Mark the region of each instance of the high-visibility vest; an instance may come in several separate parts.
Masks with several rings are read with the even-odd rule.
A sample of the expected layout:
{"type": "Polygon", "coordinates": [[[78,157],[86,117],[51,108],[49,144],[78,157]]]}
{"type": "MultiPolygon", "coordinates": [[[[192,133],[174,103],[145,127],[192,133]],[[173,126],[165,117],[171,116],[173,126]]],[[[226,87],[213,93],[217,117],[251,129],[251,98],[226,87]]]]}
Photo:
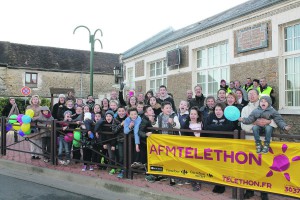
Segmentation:
{"type": "Polygon", "coordinates": [[[246,90],[244,85],[243,87],[248,93],[252,88],[253,90],[253,85],[249,86],[251,87],[247,87],[249,88],[246,90]]]}
{"type": "Polygon", "coordinates": [[[257,89],[260,95],[263,94],[270,96],[271,95],[272,87],[268,86],[266,86],[268,87],[261,92],[261,88],[259,86],[257,89]]]}

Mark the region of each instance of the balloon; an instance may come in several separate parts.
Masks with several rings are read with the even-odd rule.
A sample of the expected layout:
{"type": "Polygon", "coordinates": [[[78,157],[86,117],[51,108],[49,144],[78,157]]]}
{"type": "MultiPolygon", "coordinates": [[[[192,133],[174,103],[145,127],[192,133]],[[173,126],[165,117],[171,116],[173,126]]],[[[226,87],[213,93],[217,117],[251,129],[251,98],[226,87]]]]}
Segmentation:
{"type": "Polygon", "coordinates": [[[17,122],[16,118],[17,120],[17,115],[13,114],[15,115],[11,115],[9,118],[9,123],[12,124],[17,122]]]}
{"type": "Polygon", "coordinates": [[[18,132],[20,136],[24,137],[25,136],[24,132],[20,130],[19,132],[18,132]]]}
{"type": "Polygon", "coordinates": [[[6,124],[6,131],[10,131],[12,128],[12,124],[8,124],[10,123],[6,124]]]}
{"type": "Polygon", "coordinates": [[[22,117],[25,115],[21,114],[20,114],[17,116],[17,120],[19,123],[22,122],[22,117]]]}
{"type": "Polygon", "coordinates": [[[74,131],[74,135],[73,144],[74,147],[80,147],[81,145],[80,140],[81,136],[81,132],[79,131],[74,131]]]}
{"type": "Polygon", "coordinates": [[[31,119],[34,115],[34,111],[31,109],[27,109],[25,113],[25,115],[28,115],[31,119]]]}
{"type": "Polygon", "coordinates": [[[234,106],[227,106],[224,111],[225,118],[226,118],[231,121],[235,121],[239,119],[240,115],[240,112],[238,108],[234,106]]]}
{"type": "Polygon", "coordinates": [[[21,127],[20,123],[14,123],[12,127],[13,127],[13,129],[17,131],[21,129],[21,127]]]}
{"type": "Polygon", "coordinates": [[[81,145],[81,143],[76,141],[77,140],[73,140],[73,146],[79,148],[81,145]]]}
{"type": "Polygon", "coordinates": [[[89,136],[90,139],[94,139],[94,134],[92,133],[90,133],[89,136]]]}
{"type": "Polygon", "coordinates": [[[64,136],[64,140],[67,142],[72,142],[74,137],[73,134],[74,133],[68,133],[64,136]]]}
{"type": "Polygon", "coordinates": [[[30,128],[27,132],[24,132],[24,134],[29,135],[31,132],[30,128]]]}
{"type": "Polygon", "coordinates": [[[31,130],[30,129],[30,124],[23,124],[21,125],[21,129],[26,135],[26,131],[27,133],[29,130],[29,135],[31,130]]]}
{"type": "Polygon", "coordinates": [[[24,115],[23,114],[22,119],[23,124],[29,124],[31,121],[31,117],[28,115],[24,115]]]}

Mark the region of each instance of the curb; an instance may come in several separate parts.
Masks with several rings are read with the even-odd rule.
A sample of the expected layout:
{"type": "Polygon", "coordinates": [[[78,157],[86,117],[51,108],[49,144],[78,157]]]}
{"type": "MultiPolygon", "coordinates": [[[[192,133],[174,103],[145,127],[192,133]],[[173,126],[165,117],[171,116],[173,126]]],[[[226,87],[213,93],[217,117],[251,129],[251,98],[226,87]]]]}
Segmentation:
{"type": "Polygon", "coordinates": [[[110,180],[101,179],[93,177],[89,177],[68,172],[39,167],[17,162],[1,159],[0,160],[0,174],[14,177],[20,179],[29,181],[63,190],[70,192],[95,198],[100,199],[123,199],[168,200],[186,200],[186,198],[181,198],[177,196],[170,194],[163,193],[149,189],[143,188],[122,183],[115,182],[110,180]]]}

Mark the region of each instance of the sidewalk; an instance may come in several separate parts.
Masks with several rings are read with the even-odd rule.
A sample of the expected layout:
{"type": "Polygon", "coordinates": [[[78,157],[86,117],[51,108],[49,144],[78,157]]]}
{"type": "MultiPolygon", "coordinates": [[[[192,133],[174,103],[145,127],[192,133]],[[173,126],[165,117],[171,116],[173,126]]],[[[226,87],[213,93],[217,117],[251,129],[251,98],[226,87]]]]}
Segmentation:
{"type": "MultiPolygon", "coordinates": [[[[90,188],[104,188],[113,192],[139,195],[143,199],[166,199],[185,199],[183,200],[191,199],[222,200],[231,199],[232,193],[231,187],[226,187],[225,193],[221,194],[216,194],[211,192],[214,186],[213,184],[209,184],[203,183],[200,191],[196,192],[192,191],[191,185],[173,186],[168,186],[168,181],[149,183],[144,179],[145,175],[139,174],[134,175],[133,180],[127,179],[119,179],[114,175],[109,175],[107,170],[98,170],[82,172],[81,170],[82,164],[73,164],[66,166],[60,166],[62,165],[54,166],[49,163],[45,163],[42,159],[38,160],[31,160],[31,154],[7,150],[7,156],[0,156],[0,165],[2,169],[7,168],[17,171],[27,173],[33,173],[46,176],[53,178],[71,181],[72,182],[80,183],[84,180],[83,184],[89,183],[90,188]]],[[[30,151],[30,146],[28,141],[22,141],[9,147],[17,150],[30,151]]],[[[289,200],[295,198],[282,197],[282,196],[270,194],[269,197],[270,200],[289,200]]],[[[7,145],[13,144],[13,134],[7,134],[7,145]]],[[[250,199],[259,200],[260,192],[255,192],[255,196],[250,199]]]]}

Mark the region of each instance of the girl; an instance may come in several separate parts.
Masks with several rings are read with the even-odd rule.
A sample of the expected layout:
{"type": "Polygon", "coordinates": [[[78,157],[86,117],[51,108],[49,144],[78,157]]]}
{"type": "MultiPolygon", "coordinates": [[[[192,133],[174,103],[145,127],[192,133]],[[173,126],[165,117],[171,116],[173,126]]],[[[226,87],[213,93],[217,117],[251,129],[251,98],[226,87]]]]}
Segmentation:
{"type": "Polygon", "coordinates": [[[248,101],[244,100],[242,90],[238,89],[236,89],[237,101],[237,103],[241,105],[242,107],[242,108],[246,106],[247,104],[248,106],[248,101]]]}
{"type": "Polygon", "coordinates": [[[44,156],[44,162],[49,162],[50,157],[49,157],[51,150],[50,151],[51,145],[50,146],[51,138],[51,130],[48,128],[51,127],[51,122],[54,118],[52,116],[48,107],[46,106],[42,106],[41,109],[41,114],[38,119],[38,123],[37,124],[39,128],[39,133],[41,134],[42,142],[42,148],[44,156]],[[41,128],[44,127],[46,128],[41,128]]]}
{"type": "Polygon", "coordinates": [[[129,99],[129,100],[127,104],[127,110],[130,108],[136,108],[137,104],[137,98],[135,96],[131,96],[129,99]]]}
{"type": "MultiPolygon", "coordinates": [[[[58,156],[58,160],[59,164],[66,165],[68,165],[70,162],[70,152],[69,143],[65,141],[64,136],[63,134],[59,134],[59,145],[58,156]],[[64,147],[65,152],[66,160],[63,160],[62,155],[63,149],[64,147]]],[[[64,133],[67,133],[67,129],[69,129],[69,123],[67,122],[71,122],[72,118],[71,117],[72,112],[68,110],[64,112],[64,121],[60,124],[64,133]]]]}
{"type": "MultiPolygon", "coordinates": [[[[41,107],[40,105],[41,101],[38,95],[33,95],[29,102],[31,103],[29,104],[31,105],[27,106],[26,110],[30,109],[34,111],[34,115],[32,119],[31,126],[31,134],[37,132],[36,129],[36,123],[35,121],[39,118],[41,111],[41,107]]],[[[32,159],[40,159],[40,157],[36,154],[34,153],[38,153],[41,154],[42,152],[40,147],[42,146],[42,142],[40,134],[36,136],[33,136],[31,140],[32,142],[31,144],[30,142],[30,147],[32,154],[32,159]]]]}
{"type": "Polygon", "coordinates": [[[161,106],[157,101],[156,97],[152,96],[151,98],[150,96],[149,103],[149,104],[152,108],[154,112],[155,116],[155,120],[156,120],[158,115],[162,112],[161,107],[161,106]]]}
{"type": "Polygon", "coordinates": [[[103,119],[105,116],[106,111],[108,111],[109,107],[109,100],[106,98],[104,98],[101,102],[101,111],[102,109],[101,114],[103,119]]]}
{"type": "Polygon", "coordinates": [[[144,101],[145,105],[149,105],[149,101],[152,96],[154,96],[153,92],[154,91],[151,90],[147,91],[147,93],[145,95],[144,101]]]}
{"type": "Polygon", "coordinates": [[[113,100],[111,100],[109,104],[109,110],[113,111],[114,115],[113,116],[114,119],[117,115],[117,111],[118,105],[117,101],[113,100]]]}
{"type": "Polygon", "coordinates": [[[225,105],[226,99],[226,90],[222,88],[218,90],[217,94],[217,98],[216,103],[224,103],[225,105]]]}
{"type": "Polygon", "coordinates": [[[99,104],[95,104],[93,108],[92,116],[92,120],[94,120],[95,113],[101,113],[101,106],[99,104]]]}

